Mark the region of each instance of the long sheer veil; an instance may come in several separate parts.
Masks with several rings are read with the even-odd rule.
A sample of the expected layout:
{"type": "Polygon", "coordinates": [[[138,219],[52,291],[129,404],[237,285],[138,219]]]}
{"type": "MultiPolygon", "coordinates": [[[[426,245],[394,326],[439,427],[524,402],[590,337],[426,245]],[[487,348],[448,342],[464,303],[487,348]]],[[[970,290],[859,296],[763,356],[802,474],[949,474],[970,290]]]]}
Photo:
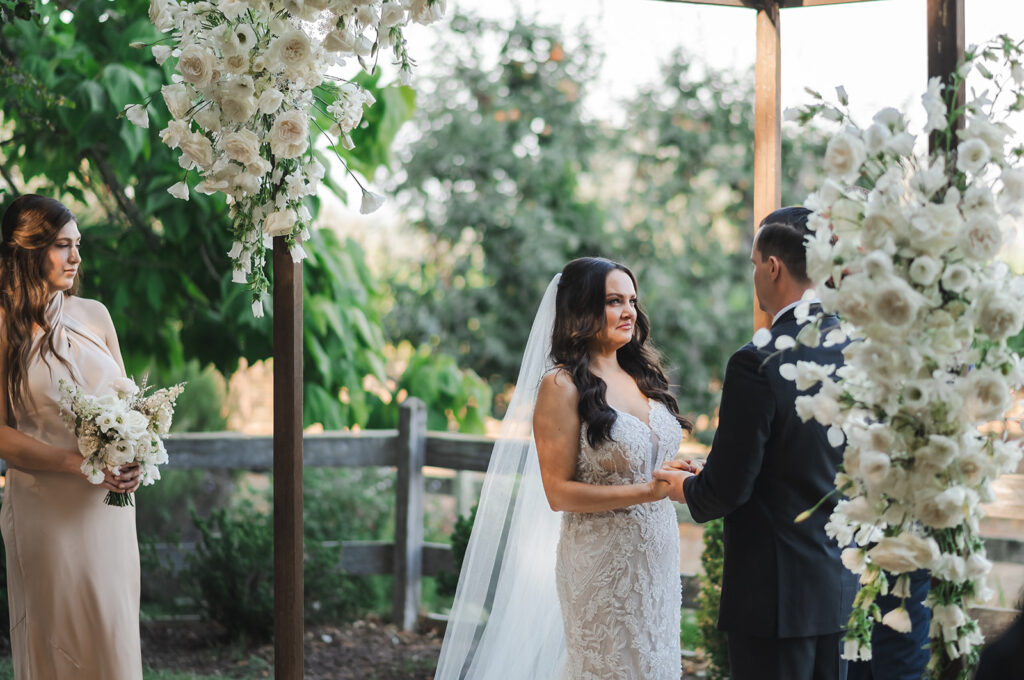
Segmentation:
{"type": "Polygon", "coordinates": [[[561,514],[551,510],[544,494],[532,432],[532,420],[539,384],[551,365],[550,352],[555,313],[555,299],[560,275],[556,275],[546,290],[531,329],[516,387],[490,460],[435,675],[436,680],[518,680],[550,680],[558,675],[565,659],[565,642],[555,582],[555,562],[561,514]]]}

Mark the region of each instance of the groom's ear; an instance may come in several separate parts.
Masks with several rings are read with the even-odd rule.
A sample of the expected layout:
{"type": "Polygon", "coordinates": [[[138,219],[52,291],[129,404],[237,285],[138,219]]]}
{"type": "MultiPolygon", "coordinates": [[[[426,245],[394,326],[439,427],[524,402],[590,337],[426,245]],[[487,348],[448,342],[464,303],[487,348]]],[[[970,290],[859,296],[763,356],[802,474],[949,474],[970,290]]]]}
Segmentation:
{"type": "Polygon", "coordinates": [[[784,264],[779,257],[771,254],[768,258],[768,270],[772,280],[777,280],[781,275],[784,264]]]}

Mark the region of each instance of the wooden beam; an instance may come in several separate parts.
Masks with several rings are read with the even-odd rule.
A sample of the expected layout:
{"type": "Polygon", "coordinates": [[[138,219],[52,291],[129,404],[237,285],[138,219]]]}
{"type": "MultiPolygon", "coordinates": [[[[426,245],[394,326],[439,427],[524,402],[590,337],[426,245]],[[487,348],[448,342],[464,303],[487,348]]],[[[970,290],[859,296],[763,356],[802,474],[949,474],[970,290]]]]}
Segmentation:
{"type": "MultiPolygon", "coordinates": [[[[939,77],[948,84],[964,53],[965,41],[964,0],[928,0],[927,13],[928,78],[939,77]]],[[[962,107],[965,100],[965,92],[962,85],[954,102],[954,107],[962,107]]],[[[933,133],[930,142],[933,148],[938,142],[938,137],[933,133]]],[[[957,131],[964,125],[962,116],[957,123],[957,131]]],[[[956,148],[955,134],[950,148],[956,148]]]]}
{"type": "Polygon", "coordinates": [[[273,252],[274,291],[273,296],[274,404],[273,471],[274,591],[274,677],[284,680],[300,680],[304,677],[303,620],[304,587],[303,578],[303,461],[302,450],[303,374],[302,365],[303,347],[302,264],[293,262],[284,238],[275,236],[273,252]]]}
{"type": "MultiPolygon", "coordinates": [[[[758,11],[756,22],[755,104],[754,159],[754,192],[753,225],[755,232],[761,220],[781,205],[781,66],[780,17],[778,5],[770,1],[765,8],[758,11]]],[[[755,293],[754,310],[754,329],[771,326],[771,316],[759,309],[755,293]]]]}
{"type": "MultiPolygon", "coordinates": [[[[682,4],[694,4],[755,9],[763,9],[765,5],[765,0],[660,0],[682,4]]],[[[782,8],[807,7],[879,1],[877,0],[780,0],[778,4],[782,8]]]]}

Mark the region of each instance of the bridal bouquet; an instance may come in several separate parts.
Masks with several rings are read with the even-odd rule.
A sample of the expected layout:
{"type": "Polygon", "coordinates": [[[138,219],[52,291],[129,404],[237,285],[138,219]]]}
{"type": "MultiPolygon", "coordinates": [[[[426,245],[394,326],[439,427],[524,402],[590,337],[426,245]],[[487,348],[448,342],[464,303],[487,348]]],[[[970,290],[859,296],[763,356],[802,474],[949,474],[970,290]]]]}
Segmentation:
{"type": "MultiPolygon", "coordinates": [[[[184,383],[158,390],[147,396],[145,382],[141,388],[132,379],[122,377],[114,381],[112,394],[97,396],[86,394],[76,385],[60,380],[61,412],[67,426],[78,438],[79,450],[84,459],[81,468],[92,484],[102,484],[105,470],[117,472],[121,466],[135,463],[141,468],[141,485],[151,485],[160,479],[159,465],[167,462],[168,458],[162,439],[168,432],[172,421],[175,400],[183,391],[184,383]]],[[[133,504],[131,494],[108,492],[105,504],[121,507],[133,504]]]]}
{"type": "MultiPolygon", "coordinates": [[[[845,567],[860,575],[861,588],[847,627],[844,657],[870,659],[871,630],[876,620],[904,633],[912,625],[904,606],[882,616],[875,597],[890,591],[898,597],[909,597],[909,572],[930,569],[934,582],[926,604],[932,609],[930,676],[936,677],[958,659],[961,679],[976,665],[982,634],[967,608],[991,596],[985,580],[991,568],[979,530],[980,504],[993,501],[992,479],[1015,469],[1021,457],[1020,442],[1008,439],[1004,419],[1024,381],[1024,361],[1006,342],[1024,327],[1024,280],[996,258],[1004,241],[1004,228],[1020,218],[1024,192],[1023,147],[1011,147],[1011,131],[1002,114],[1024,109],[1024,67],[1021,44],[1003,36],[987,47],[971,49],[949,87],[932,78],[922,99],[928,123],[915,135],[900,110],[880,110],[868,127],[859,127],[849,117],[845,92],[839,87],[837,105],[821,97],[792,116],[802,122],[821,115],[844,126],[828,143],[824,164],[829,178],[807,199],[813,236],[807,242],[807,268],[825,312],[838,312],[842,327],[823,336],[815,317],[794,341],[813,346],[850,340],[842,368],[799,362],[783,366],[783,374],[806,392],[795,404],[801,418],[826,424],[833,445],[846,444],[842,467],[834,482],[841,499],[825,528],[842,546],[845,567]],[[988,89],[972,93],[963,109],[952,106],[956,92],[971,71],[978,73],[988,89]],[[1005,77],[995,74],[1002,62],[1007,66],[1005,77]],[[934,151],[924,154],[930,134],[934,151]]],[[[811,318],[806,301],[797,308],[798,318],[811,318]]],[[[794,345],[793,338],[781,338],[777,350],[794,345]]]]}
{"type": "MultiPolygon", "coordinates": [[[[158,65],[176,58],[173,83],[162,87],[162,96],[173,119],[160,134],[163,143],[182,152],[178,162],[186,173],[195,170],[201,178],[193,190],[208,194],[224,192],[230,205],[234,243],[228,254],[233,263],[233,282],[251,285],[253,315],[263,316],[261,294],[269,289],[264,262],[271,237],[284,236],[296,263],[306,256],[302,246],[312,217],[302,199],[315,194],[326,169],[313,157],[309,142],[313,125],[329,137],[332,147],[354,148],[350,133],[361,123],[364,109],[375,102],[372,95],[355,82],[328,74],[353,59],[361,69],[372,72],[381,51],[391,50],[403,82],[407,82],[413,65],[402,31],[407,22],[430,24],[444,16],[445,0],[151,0],[150,19],[158,30],[171,36],[151,48],[158,65]]],[[[122,114],[138,126],[149,127],[147,103],[127,105],[122,114]]],[[[363,188],[361,212],[370,213],[382,204],[383,198],[363,188]]],[[[184,179],[167,189],[173,196],[188,201],[189,188],[184,179]]]]}

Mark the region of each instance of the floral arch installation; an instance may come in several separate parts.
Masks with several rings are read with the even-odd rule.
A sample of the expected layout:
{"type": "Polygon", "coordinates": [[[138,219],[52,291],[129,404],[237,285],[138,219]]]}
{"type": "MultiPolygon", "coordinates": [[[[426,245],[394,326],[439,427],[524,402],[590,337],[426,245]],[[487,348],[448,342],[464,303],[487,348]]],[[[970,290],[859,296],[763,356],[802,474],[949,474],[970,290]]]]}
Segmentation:
{"type": "MultiPolygon", "coordinates": [[[[781,56],[780,10],[785,9],[868,2],[884,2],[884,0],[661,0],[659,1],[752,9],[756,11],[754,185],[753,231],[764,216],[781,207],[781,56]]],[[[939,76],[947,83],[964,51],[964,0],[927,0],[927,28],[928,78],[939,76]]],[[[759,308],[755,297],[753,309],[753,329],[770,327],[772,319],[759,308]]],[[[961,90],[957,103],[962,105],[963,95],[961,90]]]]}

